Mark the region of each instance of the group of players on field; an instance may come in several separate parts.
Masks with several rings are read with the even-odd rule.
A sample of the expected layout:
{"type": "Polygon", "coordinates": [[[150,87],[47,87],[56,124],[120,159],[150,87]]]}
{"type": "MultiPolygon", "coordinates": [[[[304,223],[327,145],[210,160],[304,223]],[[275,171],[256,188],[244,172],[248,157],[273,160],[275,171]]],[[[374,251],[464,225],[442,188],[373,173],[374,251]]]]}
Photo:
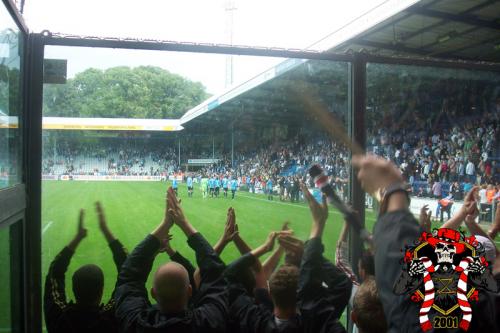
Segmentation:
{"type": "MultiPolygon", "coordinates": [[[[228,191],[231,190],[231,199],[234,199],[238,187],[238,183],[237,179],[231,179],[226,176],[222,176],[214,174],[209,178],[203,177],[198,181],[200,184],[200,188],[202,192],[203,198],[207,198],[210,195],[211,198],[218,198],[220,193],[220,189],[222,188],[224,198],[228,198],[228,191]]],[[[186,178],[186,182],[188,190],[188,197],[193,197],[194,182],[194,178],[190,175],[186,178]]],[[[178,179],[173,179],[172,184],[172,188],[177,196],[178,190],[178,179]]]]}

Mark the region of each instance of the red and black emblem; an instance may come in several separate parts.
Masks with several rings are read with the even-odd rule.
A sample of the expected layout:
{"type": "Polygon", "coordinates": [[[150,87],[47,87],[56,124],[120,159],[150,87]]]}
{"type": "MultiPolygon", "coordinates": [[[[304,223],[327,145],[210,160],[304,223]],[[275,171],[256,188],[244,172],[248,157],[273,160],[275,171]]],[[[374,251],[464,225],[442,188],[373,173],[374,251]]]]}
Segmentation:
{"type": "Polygon", "coordinates": [[[471,302],[477,301],[479,290],[496,291],[496,282],[491,273],[484,255],[484,249],[474,236],[466,237],[456,230],[443,228],[430,233],[424,232],[416,243],[405,250],[403,272],[393,288],[397,294],[411,294],[411,300],[420,304],[419,319],[420,325],[423,331],[428,331],[434,328],[459,328],[467,332],[472,318],[471,302]]]}

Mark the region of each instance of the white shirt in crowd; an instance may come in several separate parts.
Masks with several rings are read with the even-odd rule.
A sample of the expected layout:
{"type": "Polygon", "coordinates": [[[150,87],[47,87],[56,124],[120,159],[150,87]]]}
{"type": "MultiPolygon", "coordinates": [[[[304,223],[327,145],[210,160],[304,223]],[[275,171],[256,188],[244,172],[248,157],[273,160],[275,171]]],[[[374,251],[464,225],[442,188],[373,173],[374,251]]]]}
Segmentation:
{"type": "Polygon", "coordinates": [[[426,175],[429,175],[430,170],[430,166],[428,163],[424,165],[423,173],[426,175]]]}
{"type": "Polygon", "coordinates": [[[487,196],[487,190],[483,188],[481,188],[478,193],[480,200],[480,204],[486,204],[488,203],[487,196]]]}
{"type": "Polygon", "coordinates": [[[470,161],[467,163],[466,170],[466,174],[472,176],[473,174],[474,176],[475,168],[474,164],[470,161]]]}

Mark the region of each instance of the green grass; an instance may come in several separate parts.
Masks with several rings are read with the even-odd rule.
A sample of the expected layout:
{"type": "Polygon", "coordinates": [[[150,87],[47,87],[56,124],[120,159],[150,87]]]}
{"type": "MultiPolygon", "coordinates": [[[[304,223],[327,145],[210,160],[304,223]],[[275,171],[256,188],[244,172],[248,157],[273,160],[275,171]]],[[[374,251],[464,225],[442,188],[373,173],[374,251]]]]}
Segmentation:
{"type": "MultiPolygon", "coordinates": [[[[114,286],[117,273],[112,260],[111,252],[98,228],[96,215],[94,209],[94,202],[98,200],[102,202],[110,228],[114,234],[130,251],[149,233],[158,225],[163,216],[165,191],[167,184],[160,182],[65,182],[43,181],[42,238],[42,273],[44,278],[51,261],[57,254],[72,238],[76,231],[78,212],[80,208],[86,209],[85,226],[88,230],[88,235],[79,246],[72,260],[66,275],[67,298],[72,300],[71,277],[74,271],[83,264],[92,263],[98,264],[103,270],[105,275],[105,286],[103,301],[109,299],[114,286]]],[[[215,244],[224,229],[226,210],[231,206],[235,208],[237,221],[241,235],[251,247],[256,247],[263,242],[270,231],[279,229],[284,221],[289,221],[297,237],[305,240],[309,234],[311,219],[308,207],[304,203],[296,204],[265,200],[265,196],[252,194],[245,192],[238,192],[235,200],[222,198],[214,199],[202,199],[199,187],[195,187],[194,198],[187,198],[187,188],[181,185],[179,192],[183,208],[189,220],[206,238],[211,244],[215,244]]],[[[333,261],[336,241],[342,226],[340,213],[331,210],[324,237],[325,256],[333,261]]],[[[194,253],[188,246],[184,235],[174,225],[172,246],[194,262],[194,253]]],[[[221,256],[227,264],[237,258],[239,254],[233,244],[229,244],[221,256]]],[[[162,263],[170,259],[163,253],[156,258],[153,271],[162,263]]],[[[367,224],[371,230],[375,216],[367,211],[367,224]]],[[[146,288],[151,288],[151,278],[146,288]]]]}

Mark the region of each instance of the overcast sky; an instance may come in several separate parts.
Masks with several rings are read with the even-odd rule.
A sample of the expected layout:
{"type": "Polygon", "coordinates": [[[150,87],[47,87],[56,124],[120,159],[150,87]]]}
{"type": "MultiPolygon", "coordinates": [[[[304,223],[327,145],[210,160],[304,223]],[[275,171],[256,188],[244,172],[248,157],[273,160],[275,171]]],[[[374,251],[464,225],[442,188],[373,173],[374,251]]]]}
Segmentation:
{"type": "MultiPolygon", "coordinates": [[[[25,17],[28,27],[35,32],[45,30],[82,35],[121,37],[148,38],[179,41],[218,43],[230,44],[227,7],[233,8],[233,34],[232,43],[238,45],[269,46],[291,48],[305,48],[363,14],[388,1],[378,0],[352,0],[348,1],[328,0],[236,0],[231,7],[223,0],[93,0],[26,0],[25,17]]],[[[46,58],[60,58],[68,60],[68,75],[71,77],[89,67],[104,68],[124,65],[133,67],[141,65],[155,65],[204,84],[210,93],[217,93],[225,87],[225,55],[192,54],[155,51],[141,51],[60,47],[46,48],[46,58]]],[[[267,59],[259,57],[235,57],[233,69],[235,83],[262,72],[282,59],[267,59]]]]}

